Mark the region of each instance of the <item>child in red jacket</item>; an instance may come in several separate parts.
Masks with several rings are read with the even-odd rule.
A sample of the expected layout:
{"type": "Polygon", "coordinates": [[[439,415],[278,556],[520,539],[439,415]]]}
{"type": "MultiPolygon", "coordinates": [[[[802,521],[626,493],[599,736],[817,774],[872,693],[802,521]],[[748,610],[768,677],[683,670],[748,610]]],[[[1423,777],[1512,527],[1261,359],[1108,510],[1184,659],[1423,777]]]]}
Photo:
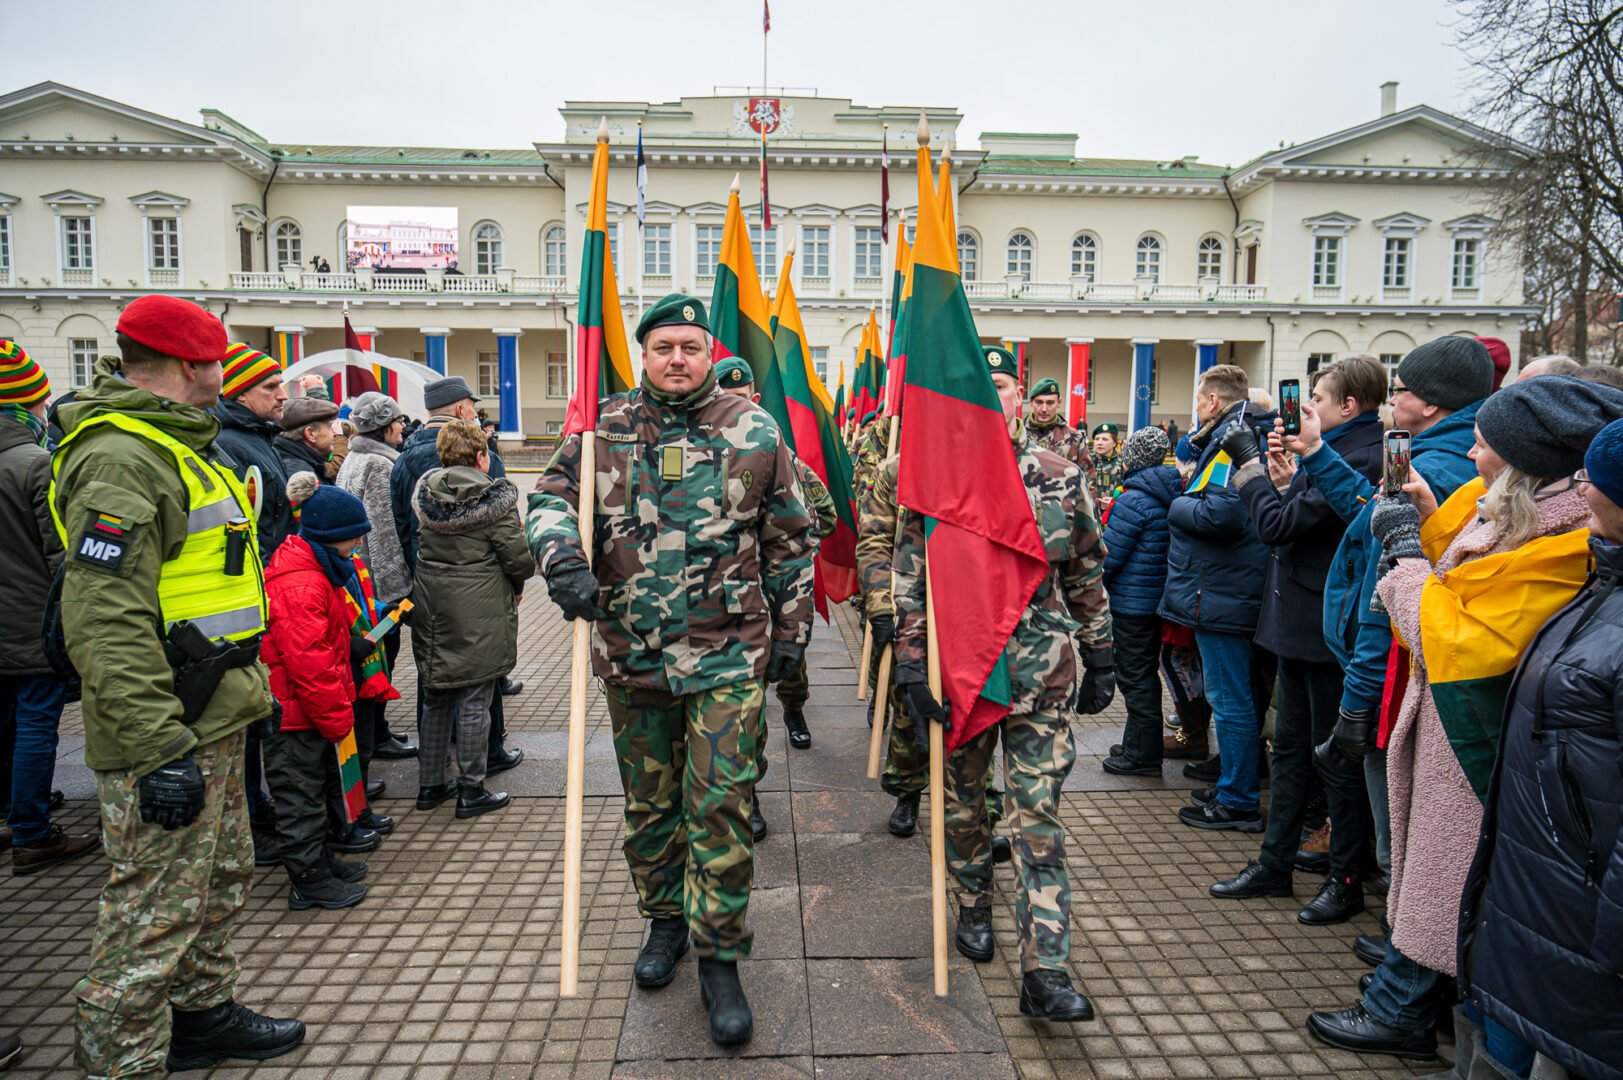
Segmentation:
{"type": "Polygon", "coordinates": [[[280,545],[264,575],[269,615],[260,653],[270,668],[271,689],[282,708],[280,729],[264,742],[265,772],[276,810],[282,863],[290,877],[289,907],[293,909],[350,907],[365,898],[365,863],[343,863],[326,845],[330,774],[335,745],[351,731],[356,688],[351,665],[354,620],[345,590],[357,581],[353,552],[372,527],[360,500],[337,487],[322,485],[302,503],[298,532],[280,545]]]}

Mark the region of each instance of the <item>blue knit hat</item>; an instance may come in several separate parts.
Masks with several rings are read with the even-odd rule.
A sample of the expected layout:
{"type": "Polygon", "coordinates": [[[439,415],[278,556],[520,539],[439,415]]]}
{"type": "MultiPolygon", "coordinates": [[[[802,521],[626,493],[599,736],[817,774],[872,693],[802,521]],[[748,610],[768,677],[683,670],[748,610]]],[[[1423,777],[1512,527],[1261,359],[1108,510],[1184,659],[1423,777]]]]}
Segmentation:
{"type": "Polygon", "coordinates": [[[330,544],[334,544],[366,535],[372,528],[364,506],[358,498],[338,487],[324,483],[300,505],[299,530],[307,540],[330,544]]]}
{"type": "Polygon", "coordinates": [[[1616,505],[1623,506],[1623,420],[1618,420],[1609,424],[1598,433],[1587,450],[1584,460],[1590,483],[1616,505]]]}

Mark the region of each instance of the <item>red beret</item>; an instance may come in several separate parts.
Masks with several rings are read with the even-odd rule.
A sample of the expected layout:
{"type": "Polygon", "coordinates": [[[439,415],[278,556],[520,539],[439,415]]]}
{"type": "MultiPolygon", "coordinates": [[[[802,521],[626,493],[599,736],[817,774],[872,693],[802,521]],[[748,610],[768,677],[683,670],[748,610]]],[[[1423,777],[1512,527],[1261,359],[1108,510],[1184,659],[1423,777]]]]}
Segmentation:
{"type": "Polygon", "coordinates": [[[222,362],[230,344],[224,326],[218,318],[194,303],[170,295],[154,294],[140,297],[125,307],[117,323],[117,331],[166,356],[192,363],[222,362]]]}
{"type": "Polygon", "coordinates": [[[1500,339],[1492,337],[1479,337],[1475,339],[1486,347],[1492,359],[1495,372],[1493,382],[1493,389],[1498,390],[1510,368],[1511,360],[1509,349],[1505,342],[1500,339]]]}

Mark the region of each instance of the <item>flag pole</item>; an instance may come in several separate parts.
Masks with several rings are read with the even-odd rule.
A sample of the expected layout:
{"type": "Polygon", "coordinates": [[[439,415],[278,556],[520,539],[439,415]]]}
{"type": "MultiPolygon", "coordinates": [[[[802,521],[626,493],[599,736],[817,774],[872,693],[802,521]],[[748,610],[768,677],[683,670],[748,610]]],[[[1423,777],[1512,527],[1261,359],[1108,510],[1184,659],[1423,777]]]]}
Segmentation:
{"type": "MultiPolygon", "coordinates": [[[[876,679],[876,691],[878,695],[874,709],[874,721],[870,734],[869,758],[867,777],[876,780],[879,776],[883,722],[889,706],[889,693],[892,665],[894,657],[893,646],[887,645],[881,654],[876,679]]],[[[885,457],[887,461],[896,454],[899,434],[899,416],[888,417],[888,431],[885,457]]],[[[871,625],[865,635],[865,647],[871,647],[871,625]]],[[[866,666],[864,662],[862,680],[865,684],[866,666]]],[[[894,576],[892,576],[892,588],[894,596],[894,576]]]]}
{"type": "Polygon", "coordinates": [[[644,219],[642,181],[642,141],[641,137],[642,119],[637,121],[638,133],[638,166],[639,174],[636,178],[638,189],[637,207],[638,211],[637,231],[638,255],[637,307],[639,323],[644,312],[644,279],[646,255],[646,245],[644,235],[644,219]]]}

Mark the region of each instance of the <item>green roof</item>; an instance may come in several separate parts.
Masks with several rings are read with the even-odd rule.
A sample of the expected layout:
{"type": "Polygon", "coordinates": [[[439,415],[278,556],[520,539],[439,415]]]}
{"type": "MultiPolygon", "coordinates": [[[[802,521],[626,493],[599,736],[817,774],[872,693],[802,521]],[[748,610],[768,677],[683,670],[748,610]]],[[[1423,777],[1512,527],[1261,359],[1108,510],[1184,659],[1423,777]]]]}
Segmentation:
{"type": "Polygon", "coordinates": [[[1055,156],[988,154],[979,170],[984,174],[1081,177],[1094,176],[1132,176],[1164,178],[1168,180],[1220,178],[1230,172],[1226,167],[1195,162],[1159,162],[1151,160],[1103,158],[1071,158],[1055,156]]]}
{"type": "Polygon", "coordinates": [[[398,147],[290,144],[266,144],[265,151],[280,151],[286,163],[334,164],[339,165],[516,165],[541,166],[545,161],[535,149],[486,149],[431,147],[398,147]]]}

